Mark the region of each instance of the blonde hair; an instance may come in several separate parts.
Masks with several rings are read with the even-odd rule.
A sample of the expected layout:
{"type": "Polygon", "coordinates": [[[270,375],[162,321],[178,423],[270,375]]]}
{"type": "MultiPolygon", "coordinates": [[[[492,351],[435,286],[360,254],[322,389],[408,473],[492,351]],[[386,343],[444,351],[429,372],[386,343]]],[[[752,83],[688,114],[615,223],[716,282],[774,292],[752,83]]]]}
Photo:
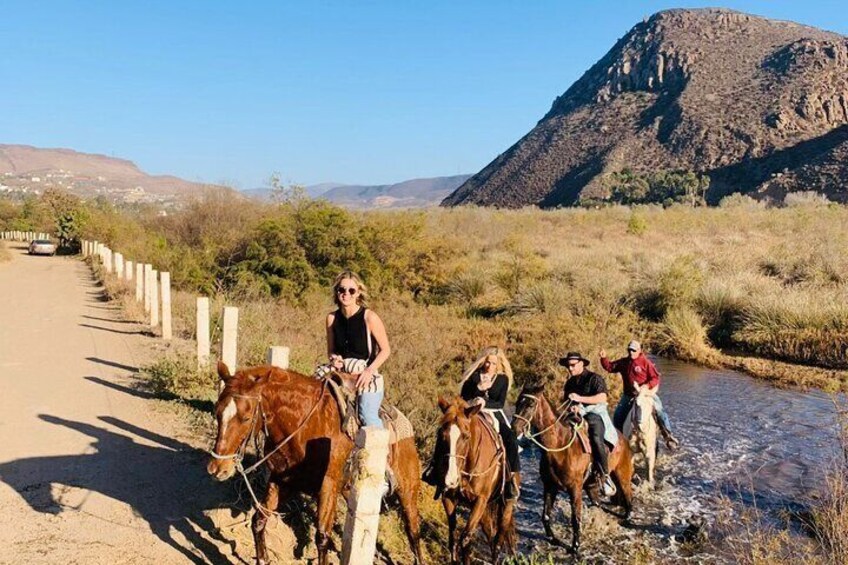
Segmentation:
{"type": "Polygon", "coordinates": [[[496,346],[491,346],[482,350],[477,359],[466,370],[463,374],[460,387],[479,369],[489,356],[495,355],[498,359],[498,365],[496,373],[500,373],[505,374],[508,380],[508,389],[512,389],[513,379],[513,374],[510,363],[502,349],[496,346]]]}
{"type": "Polygon", "coordinates": [[[338,297],[338,291],[341,281],[347,279],[354,281],[358,288],[357,304],[363,307],[367,307],[368,293],[367,287],[359,276],[354,272],[349,270],[345,270],[335,277],[332,288],[333,296],[333,301],[336,306],[341,307],[341,304],[338,297]]]}

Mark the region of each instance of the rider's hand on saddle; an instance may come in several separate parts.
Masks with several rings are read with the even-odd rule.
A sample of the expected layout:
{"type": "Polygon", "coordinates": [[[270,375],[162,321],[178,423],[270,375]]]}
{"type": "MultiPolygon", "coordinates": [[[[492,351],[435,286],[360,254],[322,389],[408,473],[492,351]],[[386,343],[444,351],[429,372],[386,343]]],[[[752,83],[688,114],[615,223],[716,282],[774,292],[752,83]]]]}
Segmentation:
{"type": "Polygon", "coordinates": [[[607,356],[607,352],[604,350],[606,349],[600,349],[599,353],[599,357],[602,358],[606,358],[607,356]]]}
{"type": "Polygon", "coordinates": [[[344,367],[343,359],[340,355],[334,354],[330,356],[329,361],[330,366],[338,370],[344,367]]]}
{"type": "Polygon", "coordinates": [[[573,402],[581,402],[583,398],[579,395],[575,393],[570,393],[568,397],[568,399],[572,401],[573,402]]]}
{"type": "Polygon", "coordinates": [[[373,378],[374,371],[369,367],[368,367],[360,374],[356,382],[357,390],[363,390],[368,387],[371,382],[373,378]]]}

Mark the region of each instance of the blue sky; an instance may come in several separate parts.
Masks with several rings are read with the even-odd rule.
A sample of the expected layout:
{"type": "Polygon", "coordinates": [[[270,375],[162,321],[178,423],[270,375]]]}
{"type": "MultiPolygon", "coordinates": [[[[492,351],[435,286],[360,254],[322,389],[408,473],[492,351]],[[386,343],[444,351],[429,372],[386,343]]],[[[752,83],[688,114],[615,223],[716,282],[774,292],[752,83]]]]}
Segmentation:
{"type": "MultiPolygon", "coordinates": [[[[532,128],[557,97],[639,20],[661,9],[711,5],[697,2],[560,1],[410,2],[385,1],[221,2],[208,0],[39,2],[4,0],[0,31],[0,142],[71,148],[131,159],[148,172],[249,188],[262,185],[275,170],[287,181],[308,184],[329,181],[371,184],[394,182],[411,178],[476,172],[532,128]]],[[[848,14],[843,1],[829,0],[725,1],[725,7],[848,33],[848,14]]]]}

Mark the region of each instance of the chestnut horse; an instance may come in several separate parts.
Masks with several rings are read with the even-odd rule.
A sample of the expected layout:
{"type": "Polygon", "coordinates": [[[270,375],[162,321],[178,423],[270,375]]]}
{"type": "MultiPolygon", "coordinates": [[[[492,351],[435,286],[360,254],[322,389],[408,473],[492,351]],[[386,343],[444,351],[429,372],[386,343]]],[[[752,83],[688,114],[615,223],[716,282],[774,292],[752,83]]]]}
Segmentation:
{"type": "MultiPolygon", "coordinates": [[[[565,490],[570,496],[572,532],[571,551],[579,556],[580,546],[580,529],[582,514],[582,494],[584,483],[592,461],[591,454],[584,449],[582,441],[577,437],[579,424],[572,420],[566,409],[557,415],[544,394],[544,386],[525,386],[519,396],[514,417],[514,429],[517,435],[528,437],[540,446],[544,453],[540,460],[540,474],[544,489],[544,503],[542,519],[546,533],[551,542],[559,544],[551,526],[551,518],[558,492],[565,490]],[[531,426],[539,431],[534,434],[529,433],[531,426]]],[[[633,469],[632,454],[627,440],[619,433],[618,442],[609,457],[609,465],[611,476],[618,490],[618,498],[625,508],[625,520],[629,522],[632,510],[632,481],[633,469]]],[[[598,504],[597,485],[588,490],[592,501],[598,504]]]]}
{"type": "MultiPolygon", "coordinates": [[[[229,479],[238,471],[246,476],[256,465],[245,471],[242,466],[242,458],[251,438],[263,431],[265,436],[263,464],[270,470],[268,489],[263,500],[259,502],[252,519],[257,564],[267,563],[265,532],[267,520],[289,497],[298,492],[317,497],[317,524],[316,541],[319,565],[327,565],[330,534],[335,522],[337,500],[344,481],[343,472],[355,444],[342,431],[338,404],[323,381],[288,370],[267,366],[245,368],[231,375],[226,365],[218,362],[218,374],[225,384],[216,403],[217,437],[207,471],[216,479],[222,481],[229,479]]],[[[416,562],[423,563],[419,540],[420,521],[417,503],[420,486],[420,463],[413,438],[408,438],[391,445],[389,458],[397,483],[395,495],[399,500],[407,536],[416,562]]]]}
{"type": "Polygon", "coordinates": [[[438,403],[443,413],[437,437],[437,474],[445,486],[442,499],[449,525],[449,549],[452,564],[458,563],[461,554],[463,564],[468,565],[471,561],[471,541],[478,526],[482,527],[491,549],[493,561],[497,563],[502,546],[506,544],[511,553],[515,554],[515,530],[513,518],[514,500],[506,500],[502,496],[505,460],[496,439],[496,432],[482,420],[481,405],[470,406],[458,396],[450,400],[439,396],[438,403]],[[471,510],[460,538],[458,549],[456,542],[457,509],[459,505],[469,506],[471,510]],[[447,465],[438,459],[447,459],[447,465]]]}

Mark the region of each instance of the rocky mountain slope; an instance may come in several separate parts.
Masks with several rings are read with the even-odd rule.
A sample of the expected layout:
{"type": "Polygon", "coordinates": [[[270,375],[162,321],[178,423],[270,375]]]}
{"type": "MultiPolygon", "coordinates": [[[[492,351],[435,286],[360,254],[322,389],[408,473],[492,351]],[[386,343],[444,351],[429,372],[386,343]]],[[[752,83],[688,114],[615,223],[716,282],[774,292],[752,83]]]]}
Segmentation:
{"type": "Polygon", "coordinates": [[[47,149],[21,145],[0,145],[0,190],[9,193],[39,193],[50,187],[60,188],[83,197],[104,196],[114,201],[129,202],[168,202],[197,194],[211,187],[204,184],[191,182],[172,176],[147,175],[131,161],[102,155],[77,152],[69,149],[47,149]]]}
{"type": "Polygon", "coordinates": [[[772,20],[723,9],[662,11],[632,28],[611,50],[555,101],[536,127],[443,201],[444,205],[472,204],[517,207],[530,204],[551,207],[611,197],[605,181],[611,174],[627,170],[649,175],[658,171],[691,171],[711,177],[706,197],[711,203],[734,191],[780,199],[787,191],[808,190],[826,191],[831,199],[848,201],[848,172],[846,134],[848,119],[848,37],[791,22],[772,20]]]}

